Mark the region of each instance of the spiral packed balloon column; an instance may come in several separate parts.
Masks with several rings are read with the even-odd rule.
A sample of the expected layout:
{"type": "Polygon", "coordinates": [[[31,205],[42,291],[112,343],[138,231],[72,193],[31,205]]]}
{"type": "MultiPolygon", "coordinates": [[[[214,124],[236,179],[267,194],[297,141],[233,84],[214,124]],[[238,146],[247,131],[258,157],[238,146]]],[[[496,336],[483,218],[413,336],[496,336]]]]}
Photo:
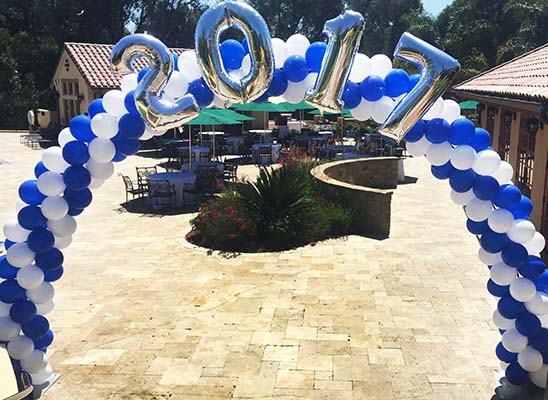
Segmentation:
{"type": "Polygon", "coordinates": [[[396,57],[418,66],[419,74],[409,76],[403,69],[394,69],[390,58],[384,55],[367,56],[357,52],[364,22],[360,14],[348,11],[325,24],[328,41],[311,43],[304,35],[296,34],[285,40],[270,37],[264,20],[248,4],[226,1],[209,8],[198,23],[196,34],[196,50],[174,55],[158,40],[148,35],[137,34],[123,38],[114,48],[111,57],[112,71],[123,76],[120,90],[112,90],[90,104],[87,115],[76,115],[59,135],[59,146],[46,149],[34,170],[35,178],[20,184],[16,216],[4,225],[6,255],[0,257],[0,342],[6,343],[9,354],[16,366],[30,373],[34,384],[46,383],[52,372],[46,353],[54,338],[46,315],[53,310],[54,283],[64,274],[62,250],[70,245],[77,226],[76,218],[92,203],[92,192],[114,173],[114,164],[137,152],[141,142],[199,116],[201,108],[213,106],[225,107],[234,102],[261,102],[278,95],[291,103],[306,101],[324,111],[340,111],[344,106],[359,121],[371,119],[381,124],[381,132],[398,140],[405,138],[408,151],[415,156],[426,156],[436,178],[450,181],[452,200],[466,210],[468,230],[480,239],[479,259],[489,267],[488,291],[500,300],[492,319],[503,335],[496,351],[510,383],[521,384],[530,381],[544,388],[548,367],[548,276],[539,255],[546,243],[529,219],[533,204],[512,182],[513,170],[490,146],[490,134],[461,116],[458,103],[441,97],[459,66],[455,59],[410,34],[403,34],[395,53],[396,57]],[[238,26],[246,38],[241,42],[231,39],[218,44],[219,32],[238,26]],[[140,71],[133,71],[133,60],[144,56],[150,65],[140,71]]]}

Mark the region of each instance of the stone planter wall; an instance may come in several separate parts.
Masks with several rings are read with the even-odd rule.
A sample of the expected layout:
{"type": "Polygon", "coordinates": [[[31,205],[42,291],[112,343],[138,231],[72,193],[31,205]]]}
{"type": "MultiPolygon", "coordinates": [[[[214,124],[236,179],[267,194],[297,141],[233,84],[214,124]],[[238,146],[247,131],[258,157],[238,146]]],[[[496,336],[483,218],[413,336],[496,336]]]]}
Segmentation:
{"type": "Polygon", "coordinates": [[[339,161],[320,165],[312,170],[311,173],[317,181],[322,192],[330,199],[350,204],[357,212],[359,234],[386,237],[390,234],[390,214],[392,190],[397,187],[398,169],[398,157],[379,157],[339,161]]]}

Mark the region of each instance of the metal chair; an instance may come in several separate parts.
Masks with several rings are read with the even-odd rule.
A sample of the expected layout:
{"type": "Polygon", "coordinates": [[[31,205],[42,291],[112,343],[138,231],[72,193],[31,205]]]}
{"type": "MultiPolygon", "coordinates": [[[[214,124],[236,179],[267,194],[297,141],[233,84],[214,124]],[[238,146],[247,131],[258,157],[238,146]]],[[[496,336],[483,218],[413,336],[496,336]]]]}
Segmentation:
{"type": "Polygon", "coordinates": [[[233,183],[237,181],[237,173],[238,165],[233,163],[227,162],[225,162],[224,167],[223,176],[223,180],[226,186],[226,184],[228,184],[233,183]]]}
{"type": "Polygon", "coordinates": [[[134,183],[129,176],[126,176],[120,173],[118,174],[123,180],[125,185],[126,195],[126,204],[129,203],[129,194],[133,195],[132,196],[132,200],[135,200],[136,196],[139,200],[139,198],[144,199],[145,194],[147,194],[147,189],[137,187],[136,189],[134,183]]]}
{"type": "Polygon", "coordinates": [[[258,149],[257,165],[269,165],[273,163],[272,154],[272,147],[271,145],[267,146],[263,145],[260,145],[258,149]]]}
{"type": "Polygon", "coordinates": [[[216,190],[216,184],[215,180],[217,171],[215,166],[198,166],[196,172],[196,180],[194,185],[185,185],[183,192],[183,204],[185,201],[184,193],[188,193],[194,195],[196,200],[195,204],[200,205],[205,197],[212,197],[216,190]]]}
{"type": "Polygon", "coordinates": [[[175,187],[167,180],[148,180],[148,186],[149,200],[152,205],[152,201],[157,201],[160,199],[167,199],[167,209],[177,208],[177,201],[175,187]]]}
{"type": "Polygon", "coordinates": [[[142,189],[146,189],[147,187],[147,182],[146,180],[150,174],[151,175],[157,173],[157,166],[153,166],[151,167],[136,167],[137,179],[138,188],[142,189]]]}

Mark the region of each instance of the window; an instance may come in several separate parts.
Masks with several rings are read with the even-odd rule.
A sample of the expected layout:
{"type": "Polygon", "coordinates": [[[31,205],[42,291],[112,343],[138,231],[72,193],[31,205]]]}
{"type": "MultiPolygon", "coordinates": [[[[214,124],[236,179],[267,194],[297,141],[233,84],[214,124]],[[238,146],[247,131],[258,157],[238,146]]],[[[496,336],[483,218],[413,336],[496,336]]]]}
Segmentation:
{"type": "Polygon", "coordinates": [[[62,84],[62,94],[65,95],[67,94],[67,84],[68,83],[64,82],[62,84]]]}
{"type": "Polygon", "coordinates": [[[64,119],[67,125],[70,120],[70,116],[68,106],[68,100],[64,99],[63,101],[64,119]]]}
{"type": "Polygon", "coordinates": [[[522,111],[519,136],[517,175],[517,185],[525,196],[530,196],[532,187],[533,177],[536,132],[533,132],[527,129],[527,122],[533,115],[523,112],[522,111]]]}
{"type": "Polygon", "coordinates": [[[74,94],[73,91],[73,85],[72,83],[68,83],[68,89],[69,89],[68,93],[69,95],[73,95],[74,94]]]}
{"type": "Polygon", "coordinates": [[[499,132],[498,152],[502,160],[509,162],[510,143],[511,137],[511,129],[512,121],[514,117],[514,113],[510,111],[506,111],[501,113],[500,127],[499,132]]]}
{"type": "Polygon", "coordinates": [[[78,82],[75,82],[74,85],[74,93],[75,95],[79,95],[79,86],[78,82]]]}

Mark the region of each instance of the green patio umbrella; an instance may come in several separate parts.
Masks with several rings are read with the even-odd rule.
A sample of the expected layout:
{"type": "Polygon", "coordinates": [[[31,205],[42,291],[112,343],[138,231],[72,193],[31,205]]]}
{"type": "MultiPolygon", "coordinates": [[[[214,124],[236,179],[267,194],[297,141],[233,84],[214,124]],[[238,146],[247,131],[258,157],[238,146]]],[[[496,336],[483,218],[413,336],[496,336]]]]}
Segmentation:
{"type": "Polygon", "coordinates": [[[471,100],[467,101],[466,101],[459,103],[461,110],[476,110],[477,106],[478,106],[479,102],[471,100]]]}
{"type": "MultiPolygon", "coordinates": [[[[265,102],[263,103],[254,103],[236,104],[231,107],[239,111],[244,111],[265,112],[265,113],[272,112],[292,112],[296,110],[282,104],[277,104],[269,102],[265,102]]],[[[265,120],[265,126],[266,124],[266,118],[265,120]]]]}
{"type": "Polygon", "coordinates": [[[212,107],[203,110],[201,111],[206,111],[208,114],[216,116],[219,115],[226,118],[232,119],[238,121],[251,121],[256,119],[253,117],[247,116],[234,111],[229,109],[220,108],[216,107],[212,107]]]}
{"type": "Polygon", "coordinates": [[[296,110],[302,110],[313,109],[317,108],[309,104],[303,100],[301,102],[294,104],[287,102],[280,103],[280,104],[293,109],[296,110]]]}
{"type": "MultiPolygon", "coordinates": [[[[352,116],[351,111],[347,109],[343,109],[341,113],[325,112],[324,111],[323,115],[340,115],[346,118],[352,118],[352,116]]],[[[321,111],[319,110],[313,110],[315,111],[307,112],[311,115],[321,115],[321,111]]]]}

